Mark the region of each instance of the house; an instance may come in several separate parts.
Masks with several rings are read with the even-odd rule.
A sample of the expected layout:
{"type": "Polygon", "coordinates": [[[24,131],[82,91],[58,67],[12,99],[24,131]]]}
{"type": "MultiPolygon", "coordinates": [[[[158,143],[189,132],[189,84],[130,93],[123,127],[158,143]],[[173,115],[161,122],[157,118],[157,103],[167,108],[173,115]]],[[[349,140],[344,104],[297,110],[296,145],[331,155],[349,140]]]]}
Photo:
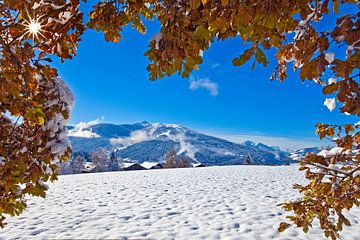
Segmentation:
{"type": "Polygon", "coordinates": [[[147,169],[137,163],[134,163],[126,162],[124,163],[123,164],[122,170],[124,171],[139,170],[145,170],[147,169]]]}
{"type": "Polygon", "coordinates": [[[201,167],[206,167],[206,165],[202,163],[192,163],[192,167],[196,168],[201,167]]]}
{"type": "Polygon", "coordinates": [[[89,162],[85,162],[84,167],[85,168],[81,169],[80,173],[90,173],[95,172],[95,167],[96,167],[93,163],[89,162]]]}
{"type": "Polygon", "coordinates": [[[163,168],[162,164],[157,162],[150,162],[146,161],[142,163],[141,166],[147,169],[159,169],[163,168]]]}

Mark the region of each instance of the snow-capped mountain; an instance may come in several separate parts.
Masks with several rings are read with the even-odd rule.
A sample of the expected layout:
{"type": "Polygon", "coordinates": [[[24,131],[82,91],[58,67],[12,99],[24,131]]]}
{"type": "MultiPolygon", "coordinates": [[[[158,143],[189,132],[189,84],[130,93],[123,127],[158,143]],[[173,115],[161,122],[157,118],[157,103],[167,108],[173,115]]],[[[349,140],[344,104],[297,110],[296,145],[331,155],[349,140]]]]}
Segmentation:
{"type": "Polygon", "coordinates": [[[290,162],[289,153],[281,150],[278,148],[259,143],[246,142],[242,144],[235,143],[219,138],[206,135],[179,125],[172,124],[150,123],[144,121],[139,123],[131,124],[112,124],[108,123],[80,124],[73,127],[69,127],[69,136],[74,154],[81,152],[86,155],[100,147],[108,150],[112,150],[116,149],[117,155],[123,158],[127,158],[140,163],[147,161],[152,161],[163,162],[168,151],[174,149],[178,155],[188,156],[194,162],[200,162],[209,165],[219,165],[244,164],[250,160],[251,164],[256,164],[279,165],[290,162]]]}
{"type": "Polygon", "coordinates": [[[307,153],[314,153],[316,154],[327,148],[328,147],[319,146],[317,147],[312,147],[299,149],[292,152],[291,151],[290,157],[294,160],[299,160],[305,157],[307,153]]]}

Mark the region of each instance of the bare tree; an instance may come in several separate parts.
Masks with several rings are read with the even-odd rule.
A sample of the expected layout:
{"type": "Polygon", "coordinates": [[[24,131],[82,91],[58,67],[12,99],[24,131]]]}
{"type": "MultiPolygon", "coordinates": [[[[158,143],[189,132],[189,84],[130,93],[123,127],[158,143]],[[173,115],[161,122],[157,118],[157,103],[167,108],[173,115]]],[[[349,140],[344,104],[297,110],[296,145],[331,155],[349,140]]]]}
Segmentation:
{"type": "Polygon", "coordinates": [[[64,175],[71,174],[70,163],[68,162],[63,162],[59,164],[60,168],[60,172],[59,173],[60,175],[64,175]]]}
{"type": "Polygon", "coordinates": [[[189,157],[185,156],[184,156],[180,158],[178,163],[178,167],[181,168],[189,168],[190,166],[190,161],[189,157]]]}
{"type": "Polygon", "coordinates": [[[73,174],[80,173],[83,168],[84,170],[85,166],[85,162],[84,158],[79,155],[74,159],[72,159],[72,161],[70,163],[70,169],[73,174]]]}
{"type": "Polygon", "coordinates": [[[165,168],[176,168],[177,166],[176,157],[177,155],[174,149],[173,149],[169,151],[166,156],[165,163],[165,168]]]}
{"type": "Polygon", "coordinates": [[[100,148],[91,154],[92,163],[95,165],[95,171],[97,172],[101,172],[106,171],[107,155],[104,149],[102,148],[100,148]]]}

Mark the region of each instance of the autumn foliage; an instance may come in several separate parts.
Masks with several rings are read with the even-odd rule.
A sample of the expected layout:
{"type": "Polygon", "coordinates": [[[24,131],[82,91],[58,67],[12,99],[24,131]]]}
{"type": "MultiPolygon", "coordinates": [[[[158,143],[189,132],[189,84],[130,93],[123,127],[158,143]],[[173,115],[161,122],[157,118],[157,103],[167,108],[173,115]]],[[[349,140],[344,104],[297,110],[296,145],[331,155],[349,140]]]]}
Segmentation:
{"type": "MultiPolygon", "coordinates": [[[[209,48],[213,42],[233,38],[240,38],[248,48],[232,61],[233,65],[240,66],[251,60],[254,64],[268,65],[267,50],[276,49],[277,65],[270,79],[284,81],[289,68],[298,72],[302,81],[313,81],[323,86],[323,93],[332,95],[341,105],[340,112],[360,117],[359,71],[360,61],[359,6],[355,0],[320,0],[316,1],[302,0],[244,0],[181,0],[175,1],[163,0],[110,0],[97,2],[89,14],[89,21],[85,24],[77,0],[34,0],[30,1],[14,0],[0,0],[0,81],[1,85],[0,106],[0,205],[1,225],[5,214],[18,215],[25,207],[24,194],[45,196],[44,181],[56,179],[58,169],[57,162],[67,159],[70,151],[67,144],[65,127],[72,104],[71,94],[64,83],[58,78],[56,70],[49,65],[50,56],[56,56],[63,60],[72,58],[76,53],[76,48],[85,27],[103,32],[106,41],[119,42],[123,27],[130,25],[141,33],[147,32],[143,19],[157,19],[161,26],[160,32],[153,36],[145,55],[151,63],[147,67],[151,81],[178,73],[185,78],[203,62],[203,52],[209,48]],[[318,30],[315,25],[333,11],[337,15],[336,25],[325,31],[318,30]],[[341,13],[341,4],[349,6],[357,13],[341,13]],[[337,47],[344,52],[336,57],[332,51],[337,47]]],[[[317,132],[321,138],[329,138],[338,148],[319,154],[308,154],[305,159],[300,160],[300,165],[310,182],[307,186],[295,185],[303,197],[299,200],[283,203],[284,209],[294,213],[289,219],[292,223],[306,231],[311,227],[314,219],[318,218],[326,236],[336,238],[343,225],[350,225],[342,213],[343,209],[349,209],[354,205],[358,205],[360,182],[359,166],[360,160],[359,153],[360,143],[359,126],[351,123],[342,126],[318,123],[317,132]]],[[[283,222],[278,230],[283,231],[292,224],[283,222]]]]}
{"type": "Polygon", "coordinates": [[[55,55],[61,59],[70,58],[75,54],[79,37],[84,29],[82,22],[82,15],[78,10],[79,2],[75,1],[64,2],[60,0],[40,4],[34,1],[0,1],[0,143],[0,226],[4,226],[4,221],[5,214],[16,215],[22,212],[25,207],[24,196],[27,194],[44,197],[47,187],[44,182],[55,180],[59,169],[57,163],[66,160],[71,152],[66,135],[66,122],[73,104],[73,96],[65,84],[57,75],[57,71],[48,64],[51,60],[48,56],[55,55]]]}

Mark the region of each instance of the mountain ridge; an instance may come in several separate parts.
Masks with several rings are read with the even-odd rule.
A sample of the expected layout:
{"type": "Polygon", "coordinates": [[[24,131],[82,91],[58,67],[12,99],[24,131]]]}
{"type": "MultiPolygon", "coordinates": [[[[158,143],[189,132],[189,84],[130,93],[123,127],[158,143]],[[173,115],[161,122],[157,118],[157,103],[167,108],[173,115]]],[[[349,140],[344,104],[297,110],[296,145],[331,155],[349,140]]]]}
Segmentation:
{"type": "Polygon", "coordinates": [[[160,162],[164,162],[165,158],[167,152],[173,149],[181,156],[186,156],[190,158],[192,162],[199,162],[208,165],[253,164],[276,165],[288,164],[291,160],[290,153],[279,148],[266,145],[262,143],[254,143],[249,141],[242,143],[236,143],[220,138],[204,134],[180,125],[175,124],[151,123],[144,121],[139,123],[129,124],[99,123],[88,124],[84,123],[74,126],[69,126],[69,139],[72,145],[74,154],[83,152],[87,155],[98,148],[103,148],[109,151],[116,151],[117,156],[137,162],[141,163],[147,161],[160,162]]]}

